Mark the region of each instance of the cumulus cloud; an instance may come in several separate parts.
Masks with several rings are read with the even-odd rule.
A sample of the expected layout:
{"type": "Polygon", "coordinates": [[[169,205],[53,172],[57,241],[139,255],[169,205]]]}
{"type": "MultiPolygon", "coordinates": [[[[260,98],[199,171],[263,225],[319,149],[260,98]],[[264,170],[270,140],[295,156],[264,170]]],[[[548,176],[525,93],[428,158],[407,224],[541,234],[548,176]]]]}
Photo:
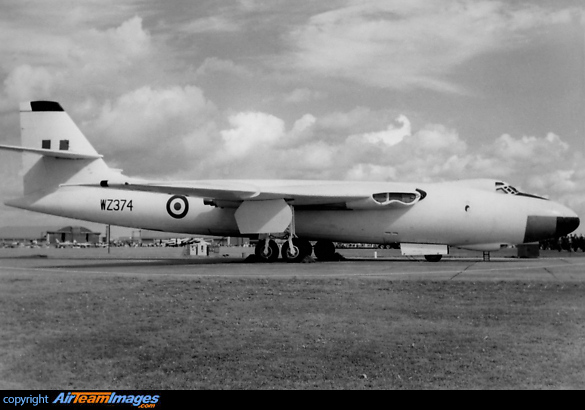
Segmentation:
{"type": "Polygon", "coordinates": [[[495,143],[495,152],[499,157],[511,160],[521,160],[538,164],[552,160],[556,160],[564,155],[569,149],[569,145],[558,136],[553,133],[549,133],[545,138],[538,138],[534,136],[526,136],[516,139],[507,134],[500,136],[495,143]]]}
{"type": "Polygon", "coordinates": [[[125,94],[114,101],[108,101],[104,104],[98,117],[87,123],[90,133],[97,136],[95,146],[117,165],[126,167],[129,173],[141,173],[150,175],[155,173],[164,174],[186,167],[190,168],[189,161],[200,159],[209,152],[213,143],[210,138],[216,133],[215,118],[217,114],[215,106],[207,100],[199,88],[193,86],[173,87],[154,89],[150,87],[143,87],[125,94]]]}
{"type": "Polygon", "coordinates": [[[85,66],[90,64],[99,66],[108,65],[114,63],[118,65],[126,65],[149,54],[151,47],[151,37],[149,33],[144,30],[141,17],[136,16],[124,22],[118,27],[110,28],[104,31],[90,28],[87,32],[81,33],[79,37],[71,56],[85,66]]]}
{"type": "Polygon", "coordinates": [[[258,112],[247,112],[234,115],[229,118],[229,122],[232,127],[231,129],[221,131],[221,135],[225,145],[226,152],[231,156],[238,157],[242,157],[254,150],[258,151],[272,146],[284,136],[285,130],[284,121],[272,115],[258,112]]]}
{"type": "Polygon", "coordinates": [[[288,127],[283,119],[263,112],[241,112],[228,117],[229,127],[218,132],[219,139],[211,136],[214,143],[201,161],[192,170],[193,174],[204,175],[208,178],[216,177],[237,178],[260,178],[264,179],[283,178],[325,178],[329,176],[329,170],[334,163],[336,148],[315,138],[313,133],[317,119],[310,114],[303,115],[288,127]]]}
{"type": "Polygon", "coordinates": [[[400,115],[396,120],[396,122],[400,123],[401,127],[397,128],[392,124],[384,131],[374,132],[351,136],[348,138],[352,138],[362,140],[367,143],[377,145],[375,144],[381,143],[389,146],[393,146],[398,144],[411,135],[411,125],[409,120],[405,115],[400,115]]]}

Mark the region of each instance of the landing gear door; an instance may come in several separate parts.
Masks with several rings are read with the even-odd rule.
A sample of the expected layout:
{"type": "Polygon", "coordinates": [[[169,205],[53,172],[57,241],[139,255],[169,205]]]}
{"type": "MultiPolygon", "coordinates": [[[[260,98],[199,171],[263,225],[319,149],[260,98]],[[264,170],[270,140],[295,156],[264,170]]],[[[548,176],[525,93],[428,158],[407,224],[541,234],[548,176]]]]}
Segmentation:
{"type": "Polygon", "coordinates": [[[285,232],[292,220],[292,211],[289,205],[282,198],[277,200],[255,201],[244,201],[238,208],[235,213],[236,221],[241,234],[262,233],[268,234],[285,232]]]}

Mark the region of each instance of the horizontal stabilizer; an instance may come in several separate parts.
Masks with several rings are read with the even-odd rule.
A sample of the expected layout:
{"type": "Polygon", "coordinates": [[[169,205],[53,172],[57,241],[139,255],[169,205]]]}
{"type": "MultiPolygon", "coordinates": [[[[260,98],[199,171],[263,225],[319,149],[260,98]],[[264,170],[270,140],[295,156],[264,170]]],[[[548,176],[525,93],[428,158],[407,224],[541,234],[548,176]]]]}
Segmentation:
{"type": "Polygon", "coordinates": [[[98,154],[87,154],[70,151],[56,150],[45,149],[39,148],[31,148],[15,146],[4,145],[0,145],[0,150],[6,150],[10,151],[30,153],[51,157],[65,159],[96,159],[104,157],[98,154]]]}

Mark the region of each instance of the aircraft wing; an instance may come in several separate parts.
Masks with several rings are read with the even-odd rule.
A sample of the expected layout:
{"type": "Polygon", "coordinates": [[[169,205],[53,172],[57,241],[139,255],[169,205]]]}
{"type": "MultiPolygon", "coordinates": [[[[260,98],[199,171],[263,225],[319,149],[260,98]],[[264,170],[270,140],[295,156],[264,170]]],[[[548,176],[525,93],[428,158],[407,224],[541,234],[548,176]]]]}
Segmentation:
{"type": "Polygon", "coordinates": [[[221,203],[224,207],[239,207],[242,202],[250,202],[276,200],[283,200],[296,207],[315,207],[315,209],[374,209],[412,206],[426,196],[425,192],[413,186],[407,184],[385,183],[378,183],[314,181],[246,181],[233,180],[203,181],[187,181],[177,182],[132,180],[126,182],[112,181],[102,181],[98,184],[82,184],[73,186],[89,186],[121,190],[151,192],[204,198],[211,202],[221,203]]]}

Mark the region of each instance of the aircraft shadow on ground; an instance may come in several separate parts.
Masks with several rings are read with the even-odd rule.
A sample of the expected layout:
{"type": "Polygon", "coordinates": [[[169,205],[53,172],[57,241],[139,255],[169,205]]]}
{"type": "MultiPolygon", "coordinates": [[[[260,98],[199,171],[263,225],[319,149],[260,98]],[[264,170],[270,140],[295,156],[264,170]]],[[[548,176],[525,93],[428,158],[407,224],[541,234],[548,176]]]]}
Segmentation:
{"type": "MultiPolygon", "coordinates": [[[[181,259],[156,259],[146,260],[124,259],[118,259],[106,262],[96,263],[95,261],[100,259],[86,259],[80,258],[75,260],[80,263],[51,265],[45,266],[46,268],[57,269],[80,269],[113,268],[148,267],[182,266],[197,265],[247,265],[270,266],[299,266],[316,264],[320,265],[325,264],[345,264],[349,263],[364,264],[369,263],[381,264],[386,263],[413,264],[413,263],[439,267],[447,264],[458,263],[467,263],[472,262],[489,264],[497,261],[484,261],[480,258],[471,258],[459,259],[451,258],[435,263],[428,262],[423,259],[387,258],[368,259],[366,258],[347,258],[341,261],[320,261],[316,260],[310,263],[291,263],[281,260],[269,263],[263,262],[248,262],[243,259],[239,258],[181,259]]],[[[513,257],[509,259],[498,259],[497,263],[515,263],[521,260],[513,257]]],[[[528,259],[522,259],[524,262],[528,259]]]]}
{"type": "Polygon", "coordinates": [[[429,263],[423,260],[393,259],[378,259],[350,258],[340,261],[322,261],[316,260],[310,263],[291,263],[281,260],[269,263],[265,262],[249,262],[240,258],[178,259],[143,259],[139,260],[133,259],[118,259],[105,262],[94,262],[102,259],[96,259],[77,258],[68,260],[77,260],[81,263],[68,264],[48,265],[45,268],[58,269],[108,268],[134,267],[175,266],[202,265],[243,265],[276,266],[282,265],[289,266],[299,266],[311,264],[327,264],[350,263],[367,263],[371,262],[378,263],[429,263]],[[81,261],[87,261],[83,264],[81,261]]]}

